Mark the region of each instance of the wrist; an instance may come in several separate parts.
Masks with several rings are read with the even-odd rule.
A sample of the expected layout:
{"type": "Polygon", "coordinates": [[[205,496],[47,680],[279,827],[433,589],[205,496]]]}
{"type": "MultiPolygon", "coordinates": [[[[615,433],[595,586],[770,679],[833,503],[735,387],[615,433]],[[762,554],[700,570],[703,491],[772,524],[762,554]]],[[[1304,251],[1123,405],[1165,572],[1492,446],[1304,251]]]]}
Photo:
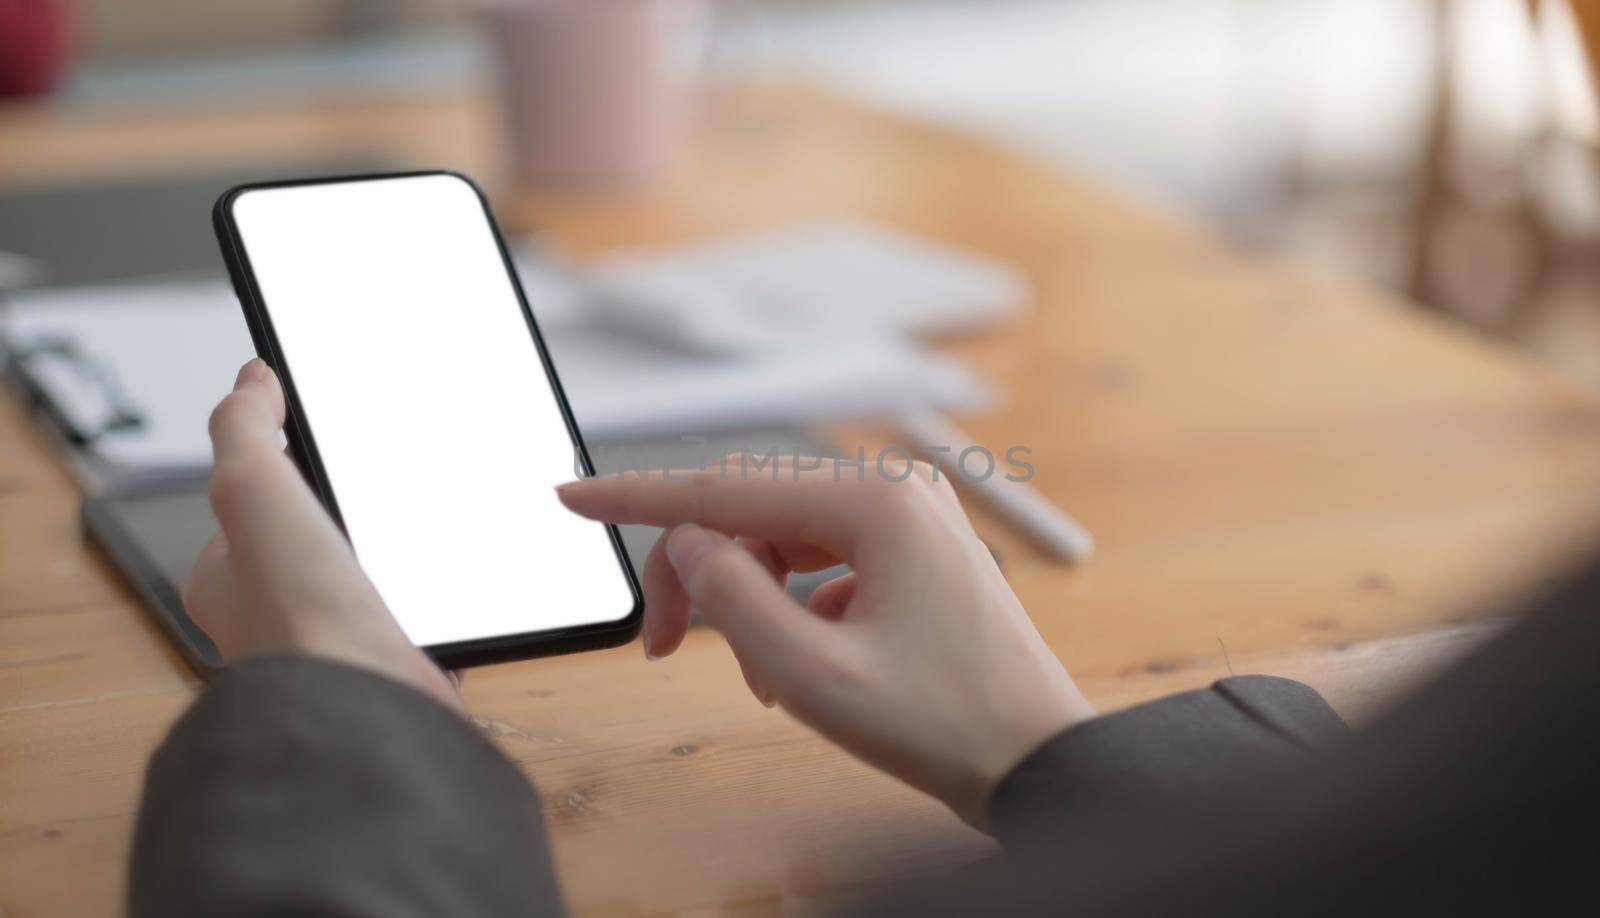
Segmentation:
{"type": "Polygon", "coordinates": [[[465,713],[455,682],[414,647],[410,655],[400,657],[350,649],[319,648],[302,651],[308,654],[363,669],[413,688],[458,713],[465,713]]]}
{"type": "Polygon", "coordinates": [[[966,811],[955,809],[970,824],[982,831],[989,832],[988,815],[990,802],[999,786],[1028,758],[1057,735],[1096,716],[1096,711],[1069,679],[1062,689],[1018,708],[1016,713],[1005,721],[1003,734],[987,747],[988,753],[977,765],[975,789],[968,799],[966,811]]]}
{"type": "Polygon", "coordinates": [[[359,668],[412,687],[458,712],[463,711],[455,683],[422,652],[396,629],[391,633],[381,630],[366,629],[363,633],[351,633],[345,628],[329,627],[335,619],[325,616],[318,622],[301,622],[299,627],[293,628],[284,643],[284,649],[359,668]]]}

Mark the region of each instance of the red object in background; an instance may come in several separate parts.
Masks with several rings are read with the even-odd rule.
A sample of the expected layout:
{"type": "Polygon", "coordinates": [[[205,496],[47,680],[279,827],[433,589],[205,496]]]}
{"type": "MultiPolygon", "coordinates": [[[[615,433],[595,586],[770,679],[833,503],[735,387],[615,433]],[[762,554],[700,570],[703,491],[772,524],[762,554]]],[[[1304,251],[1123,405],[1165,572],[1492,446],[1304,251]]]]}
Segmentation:
{"type": "Polygon", "coordinates": [[[66,46],[67,18],[63,0],[0,0],[0,96],[42,93],[52,88],[64,68],[67,52],[66,46]]]}

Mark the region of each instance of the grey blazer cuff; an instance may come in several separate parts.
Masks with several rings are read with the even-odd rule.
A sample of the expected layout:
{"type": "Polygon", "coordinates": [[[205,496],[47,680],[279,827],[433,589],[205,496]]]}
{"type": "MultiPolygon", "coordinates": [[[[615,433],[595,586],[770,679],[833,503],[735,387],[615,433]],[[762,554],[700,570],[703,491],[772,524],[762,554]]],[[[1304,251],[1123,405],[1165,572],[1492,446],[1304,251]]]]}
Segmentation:
{"type": "Polygon", "coordinates": [[[178,722],[150,762],[131,864],[129,913],[135,916],[312,914],[378,916],[554,914],[562,911],[536,796],[523,774],[465,718],[407,686],[361,669],[296,655],[278,654],[247,659],[222,673],[178,722]]]}
{"type": "Polygon", "coordinates": [[[1274,677],[1246,676],[1221,680],[1209,688],[1175,695],[1079,724],[1050,739],[1022,761],[998,786],[989,802],[989,827],[1008,849],[1049,842],[1112,803],[1140,809],[1186,803],[1238,782],[1241,767],[1255,768],[1284,756],[1305,755],[1349,732],[1345,724],[1314,690],[1298,682],[1274,677]]]}

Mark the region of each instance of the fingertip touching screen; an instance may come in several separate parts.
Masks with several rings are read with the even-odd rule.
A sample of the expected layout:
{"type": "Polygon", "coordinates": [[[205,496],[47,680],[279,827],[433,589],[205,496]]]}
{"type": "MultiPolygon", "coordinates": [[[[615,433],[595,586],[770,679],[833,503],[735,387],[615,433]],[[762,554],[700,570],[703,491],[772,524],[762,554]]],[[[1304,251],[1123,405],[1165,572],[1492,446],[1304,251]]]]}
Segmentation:
{"type": "Polygon", "coordinates": [[[358,559],[408,636],[418,645],[431,646],[622,621],[634,610],[634,591],[607,527],[569,513],[557,500],[553,487],[575,477],[574,444],[481,200],[473,186],[452,174],[243,189],[231,201],[232,222],[276,342],[277,356],[297,391],[299,411],[358,559]]]}

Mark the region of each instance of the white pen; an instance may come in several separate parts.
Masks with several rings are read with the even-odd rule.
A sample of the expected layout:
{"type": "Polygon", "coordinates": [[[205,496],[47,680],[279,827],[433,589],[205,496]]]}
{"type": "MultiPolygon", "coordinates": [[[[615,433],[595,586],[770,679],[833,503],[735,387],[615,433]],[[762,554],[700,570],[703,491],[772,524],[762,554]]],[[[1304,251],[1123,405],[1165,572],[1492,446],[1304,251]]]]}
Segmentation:
{"type": "Polygon", "coordinates": [[[997,470],[982,477],[965,475],[958,465],[963,451],[979,446],[968,436],[933,412],[897,415],[893,425],[908,441],[906,447],[920,454],[950,478],[959,480],[964,487],[1055,559],[1070,562],[1082,562],[1094,552],[1094,540],[1089,532],[1028,483],[1007,478],[1003,471],[997,470]]]}

